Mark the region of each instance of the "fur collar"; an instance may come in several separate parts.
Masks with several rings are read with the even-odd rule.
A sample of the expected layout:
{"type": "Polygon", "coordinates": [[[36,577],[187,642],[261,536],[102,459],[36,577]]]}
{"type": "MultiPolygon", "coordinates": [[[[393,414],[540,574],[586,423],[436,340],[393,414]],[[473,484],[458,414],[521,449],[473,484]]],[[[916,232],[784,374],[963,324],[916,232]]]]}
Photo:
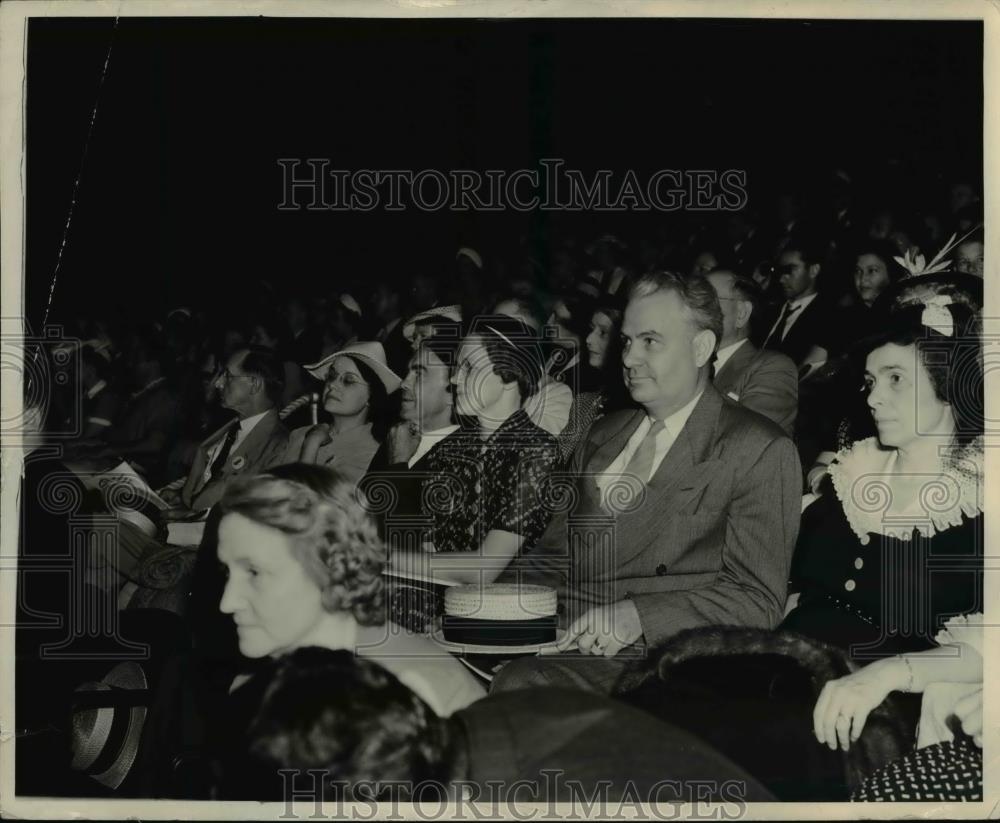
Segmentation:
{"type": "Polygon", "coordinates": [[[876,437],[871,437],[857,442],[839,453],[829,469],[830,478],[849,524],[864,545],[869,543],[871,533],[910,541],[914,530],[928,538],[951,527],[961,525],[964,516],[971,519],[983,512],[983,445],[981,437],[963,448],[953,448],[941,459],[939,479],[928,480],[917,500],[897,502],[896,510],[890,517],[885,514],[892,500],[892,490],[886,479],[895,474],[896,450],[881,448],[876,437]]]}

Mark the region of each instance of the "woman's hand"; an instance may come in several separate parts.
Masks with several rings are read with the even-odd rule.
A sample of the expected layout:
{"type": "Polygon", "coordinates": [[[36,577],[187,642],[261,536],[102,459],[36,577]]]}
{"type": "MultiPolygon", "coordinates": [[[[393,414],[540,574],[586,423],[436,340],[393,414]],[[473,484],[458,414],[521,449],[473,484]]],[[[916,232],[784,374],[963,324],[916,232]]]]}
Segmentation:
{"type": "Polygon", "coordinates": [[[955,706],[955,714],[960,721],[964,732],[972,737],[976,746],[982,748],[982,712],[983,708],[982,697],[982,689],[960,700],[955,706]]]}
{"type": "Polygon", "coordinates": [[[331,438],[328,424],[320,423],[311,427],[304,437],[303,443],[300,455],[300,461],[307,463],[315,463],[316,461],[319,448],[331,442],[331,438]]]}
{"type": "Polygon", "coordinates": [[[860,737],[868,716],[886,697],[890,692],[904,688],[910,680],[907,663],[897,656],[874,662],[854,673],[826,683],[814,708],[814,731],[818,741],[835,751],[838,745],[845,751],[860,737]]]}

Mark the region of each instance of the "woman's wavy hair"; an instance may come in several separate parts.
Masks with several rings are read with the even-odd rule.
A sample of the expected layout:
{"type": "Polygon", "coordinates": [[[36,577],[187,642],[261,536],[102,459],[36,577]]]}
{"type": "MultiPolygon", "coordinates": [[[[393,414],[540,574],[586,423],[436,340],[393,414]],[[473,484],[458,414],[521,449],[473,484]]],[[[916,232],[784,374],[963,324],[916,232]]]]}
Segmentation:
{"type": "Polygon", "coordinates": [[[272,468],[268,473],[234,481],[227,489],[220,504],[221,514],[238,513],[259,524],[278,530],[289,539],[293,554],[321,590],[323,607],[330,612],[350,612],[360,625],[382,625],[386,619],[386,599],[382,573],[387,559],[384,545],[355,488],[327,467],[297,463],[272,468]]]}
{"type": "Polygon", "coordinates": [[[921,363],[927,372],[936,397],[943,402],[950,404],[955,424],[954,445],[963,446],[982,436],[984,428],[984,404],[981,336],[978,332],[978,321],[970,307],[958,303],[945,306],[953,321],[953,333],[947,335],[923,323],[924,304],[910,304],[896,309],[890,313],[882,330],[862,341],[854,351],[854,365],[862,375],[867,355],[884,345],[915,346],[921,363]]]}

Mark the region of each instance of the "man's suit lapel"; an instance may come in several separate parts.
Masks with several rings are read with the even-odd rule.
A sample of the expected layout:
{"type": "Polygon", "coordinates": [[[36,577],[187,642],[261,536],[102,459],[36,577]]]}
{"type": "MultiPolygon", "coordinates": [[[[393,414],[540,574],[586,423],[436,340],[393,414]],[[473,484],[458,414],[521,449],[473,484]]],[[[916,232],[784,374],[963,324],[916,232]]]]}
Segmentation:
{"type": "Polygon", "coordinates": [[[227,474],[236,473],[233,468],[233,461],[240,457],[244,458],[240,470],[253,466],[279,422],[277,410],[272,409],[260,420],[238,446],[232,452],[227,462],[225,470],[227,474]]]}
{"type": "Polygon", "coordinates": [[[584,487],[583,501],[586,509],[597,510],[601,508],[600,494],[596,485],[596,475],[604,472],[623,450],[634,433],[646,416],[645,411],[638,409],[628,416],[617,430],[607,433],[606,439],[590,441],[591,450],[584,460],[585,473],[582,480],[584,487]]]}
{"type": "Polygon", "coordinates": [[[731,356],[715,376],[713,385],[720,394],[725,395],[736,387],[746,368],[754,359],[757,355],[759,350],[747,339],[731,356]]]}
{"type": "Polygon", "coordinates": [[[233,418],[207,437],[200,445],[190,472],[189,476],[193,482],[193,493],[198,494],[208,483],[202,479],[209,465],[209,455],[217,442],[226,436],[227,432],[234,426],[239,426],[239,418],[233,418]]]}
{"type": "Polygon", "coordinates": [[[636,511],[619,517],[618,565],[639,553],[659,537],[659,523],[677,513],[693,495],[703,488],[719,467],[721,461],[709,459],[723,398],[713,386],[708,385],[691,415],[647,485],[645,499],[636,511]]]}

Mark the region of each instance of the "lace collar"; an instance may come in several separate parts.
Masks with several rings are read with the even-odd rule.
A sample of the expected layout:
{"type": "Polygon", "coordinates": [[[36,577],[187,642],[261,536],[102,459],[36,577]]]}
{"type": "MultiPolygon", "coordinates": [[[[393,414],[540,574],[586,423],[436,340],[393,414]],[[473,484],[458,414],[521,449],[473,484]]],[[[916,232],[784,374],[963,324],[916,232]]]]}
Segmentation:
{"type": "Polygon", "coordinates": [[[939,470],[930,475],[911,501],[896,501],[892,514],[886,514],[893,501],[893,488],[891,480],[895,473],[897,453],[894,449],[883,449],[875,436],[855,443],[838,454],[829,471],[834,488],[849,524],[864,545],[869,543],[871,533],[910,541],[914,530],[928,538],[951,527],[961,525],[963,517],[974,518],[983,512],[983,445],[981,437],[964,447],[951,448],[942,458],[939,470]]]}

